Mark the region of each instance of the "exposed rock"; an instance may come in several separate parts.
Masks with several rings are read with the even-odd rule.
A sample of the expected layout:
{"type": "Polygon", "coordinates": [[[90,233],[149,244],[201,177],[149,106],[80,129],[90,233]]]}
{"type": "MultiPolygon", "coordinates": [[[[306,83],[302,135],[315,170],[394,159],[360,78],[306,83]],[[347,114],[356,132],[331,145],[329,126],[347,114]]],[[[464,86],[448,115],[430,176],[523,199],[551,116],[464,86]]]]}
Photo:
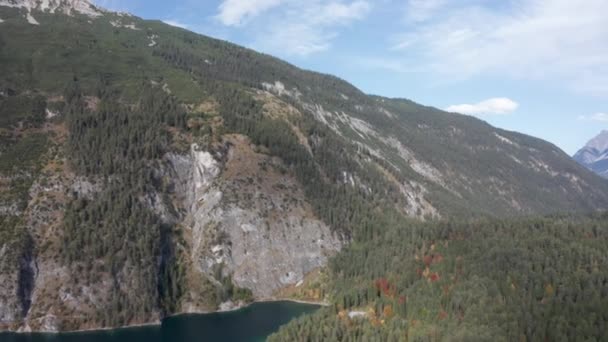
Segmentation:
{"type": "Polygon", "coordinates": [[[114,21],[110,21],[110,24],[115,27],[120,28],[127,28],[132,30],[136,30],[136,31],[140,30],[140,29],[136,27],[134,23],[125,23],[119,20],[112,20],[114,21]]]}
{"type": "Polygon", "coordinates": [[[588,142],[585,147],[578,151],[573,158],[582,165],[601,176],[601,177],[608,178],[608,131],[603,131],[597,136],[588,142]]]}
{"type": "MultiPolygon", "coordinates": [[[[338,135],[352,139],[353,143],[376,157],[389,163],[395,168],[400,169],[391,162],[391,155],[397,156],[414,171],[431,182],[439,185],[449,191],[455,193],[446,183],[442,174],[438,169],[416,157],[413,151],[404,146],[398,139],[392,136],[385,136],[367,121],[357,118],[345,112],[333,112],[326,110],[321,104],[313,104],[300,101],[303,108],[315,117],[315,119],[327,126],[338,135]]],[[[425,199],[426,191],[423,185],[416,183],[416,187],[396,181],[397,185],[400,189],[407,206],[404,211],[410,216],[419,218],[428,217],[439,217],[437,210],[425,199]]],[[[302,116],[294,107],[285,105],[281,108],[281,101],[264,94],[258,94],[258,100],[264,101],[264,109],[274,119],[302,116]]],[[[267,92],[281,96],[287,96],[299,101],[302,94],[296,89],[287,90],[283,83],[277,81],[273,84],[267,83],[262,84],[267,92]]],[[[356,181],[357,176],[347,171],[343,171],[342,177],[345,184],[349,184],[354,187],[355,183],[368,193],[372,191],[367,185],[356,181]]],[[[310,151],[312,151],[305,137],[293,126],[292,129],[303,145],[310,151]]],[[[381,107],[380,112],[390,118],[395,118],[394,114],[381,107]]],[[[384,170],[390,181],[394,181],[394,177],[384,170]]],[[[343,96],[342,100],[349,100],[343,96]]]]}
{"type": "Polygon", "coordinates": [[[56,111],[53,111],[47,108],[45,111],[46,117],[46,119],[51,119],[60,115],[60,113],[56,111]]]}
{"type": "Polygon", "coordinates": [[[159,36],[155,34],[153,34],[148,37],[150,41],[148,45],[150,47],[154,47],[158,44],[157,42],[157,38],[158,40],[159,36]]]}
{"type": "Polygon", "coordinates": [[[368,313],[364,311],[349,311],[348,313],[348,317],[351,319],[365,319],[368,315],[368,313]]]}
{"type": "Polygon", "coordinates": [[[101,191],[102,184],[101,180],[96,181],[92,182],[88,179],[84,177],[76,177],[73,181],[72,185],[71,185],[70,189],[74,194],[77,197],[89,199],[92,199],[95,193],[101,191]]]}
{"type": "Polygon", "coordinates": [[[277,169],[281,162],[268,156],[254,152],[247,138],[240,136],[229,136],[226,141],[230,146],[222,164],[211,153],[204,151],[193,145],[189,156],[171,154],[166,156],[167,168],[173,175],[176,196],[180,197],[187,211],[184,217],[184,225],[191,229],[190,254],[195,270],[202,277],[212,277],[216,267],[221,266],[225,275],[231,275],[235,285],[252,290],[255,298],[268,298],[280,288],[298,283],[308,272],[325,265],[329,256],[337,252],[341,246],[340,238],[332,233],[329,227],[315,217],[310,206],[306,202],[300,186],[292,176],[282,174],[277,169]]]}
{"type": "Polygon", "coordinates": [[[40,25],[38,21],[33,17],[31,13],[28,12],[26,15],[26,19],[28,22],[29,23],[33,25],[40,25]]]}
{"type": "Polygon", "coordinates": [[[242,302],[238,302],[236,303],[232,301],[227,301],[225,302],[224,302],[219,305],[218,312],[224,312],[236,310],[241,308],[246,304],[242,302]]]}
{"type": "Polygon", "coordinates": [[[287,89],[283,83],[279,81],[275,81],[275,83],[274,84],[268,83],[262,83],[262,86],[268,91],[278,94],[279,96],[286,95],[290,97],[298,98],[302,95],[300,91],[296,88],[290,89],[292,90],[287,89]]]}
{"type": "Polygon", "coordinates": [[[92,17],[96,17],[102,15],[103,13],[100,9],[93,5],[88,0],[0,0],[0,6],[23,8],[30,12],[33,10],[37,10],[52,13],[60,12],[69,15],[73,15],[77,13],[86,15],[92,17]]]}
{"type": "Polygon", "coordinates": [[[21,214],[21,212],[18,207],[17,203],[6,203],[4,204],[0,204],[0,215],[13,216],[17,216],[21,214]]]}

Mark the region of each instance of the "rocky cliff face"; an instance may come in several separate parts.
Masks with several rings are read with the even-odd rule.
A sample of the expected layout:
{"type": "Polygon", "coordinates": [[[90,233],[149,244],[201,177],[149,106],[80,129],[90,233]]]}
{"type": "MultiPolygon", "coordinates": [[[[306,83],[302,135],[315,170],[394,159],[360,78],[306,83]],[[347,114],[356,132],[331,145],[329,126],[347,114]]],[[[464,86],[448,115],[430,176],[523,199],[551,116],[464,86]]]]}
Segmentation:
{"type": "MultiPolygon", "coordinates": [[[[278,289],[301,282],[306,274],[325,265],[328,257],[336,253],[341,247],[342,240],[332,232],[328,226],[316,218],[297,181],[288,174],[284,173],[285,167],[280,160],[256,152],[254,147],[246,137],[238,135],[225,136],[225,149],[215,156],[193,144],[189,155],[168,154],[165,158],[165,171],[175,182],[175,188],[182,206],[182,225],[188,234],[188,253],[192,261],[193,271],[201,277],[218,277],[214,273],[219,272],[223,275],[231,275],[235,285],[252,290],[255,298],[270,298],[278,289]]],[[[188,311],[197,311],[194,292],[186,305],[188,311]]]]}
{"type": "Polygon", "coordinates": [[[604,178],[608,178],[608,131],[603,131],[597,136],[591,140],[580,150],[575,154],[573,158],[582,165],[604,178]]]}
{"type": "Polygon", "coordinates": [[[108,276],[90,284],[62,262],[62,254],[63,218],[68,202],[75,198],[85,198],[92,199],[103,187],[103,181],[77,176],[69,167],[62,147],[65,140],[65,127],[60,124],[46,124],[44,129],[53,133],[53,138],[43,158],[45,163],[28,190],[29,201],[15,222],[15,228],[19,230],[19,236],[7,241],[0,241],[0,251],[8,251],[12,248],[19,253],[9,258],[1,258],[7,271],[0,274],[0,329],[24,331],[53,331],[97,328],[101,326],[91,318],[96,308],[107,296],[113,285],[108,276]]]}
{"type": "MultiPolygon", "coordinates": [[[[229,135],[212,151],[205,150],[193,143],[188,154],[169,153],[156,164],[157,178],[167,180],[167,193],[150,193],[141,199],[165,222],[175,225],[179,234],[185,237],[178,249],[188,258],[183,264],[187,274],[187,291],[176,312],[213,312],[219,308],[208,301],[211,284],[219,285],[227,276],[236,286],[251,290],[255,299],[269,299],[284,287],[297,285],[309,273],[325,265],[328,258],[340,250],[344,240],[315,216],[298,183],[286,170],[281,160],[256,152],[256,148],[245,136],[229,135]]],[[[23,229],[29,239],[22,253],[8,258],[8,250],[14,247],[6,240],[0,244],[0,329],[27,331],[54,331],[98,328],[105,326],[96,316],[97,311],[107,302],[116,283],[109,273],[93,281],[83,279],[61,260],[62,219],[67,203],[74,198],[94,199],[96,193],[103,189],[104,181],[76,176],[67,166],[59,144],[48,152],[47,164],[29,191],[30,200],[23,213],[24,223],[23,229]]],[[[119,274],[120,286],[137,288],[137,284],[129,285],[131,269],[127,266],[119,274]]],[[[130,323],[135,324],[157,321],[161,315],[158,310],[147,318],[130,323]]]]}
{"type": "Polygon", "coordinates": [[[34,10],[51,13],[61,13],[69,15],[82,14],[93,17],[99,16],[103,14],[101,10],[86,0],[0,0],[0,6],[19,8],[25,9],[31,16],[31,10],[34,10]]]}

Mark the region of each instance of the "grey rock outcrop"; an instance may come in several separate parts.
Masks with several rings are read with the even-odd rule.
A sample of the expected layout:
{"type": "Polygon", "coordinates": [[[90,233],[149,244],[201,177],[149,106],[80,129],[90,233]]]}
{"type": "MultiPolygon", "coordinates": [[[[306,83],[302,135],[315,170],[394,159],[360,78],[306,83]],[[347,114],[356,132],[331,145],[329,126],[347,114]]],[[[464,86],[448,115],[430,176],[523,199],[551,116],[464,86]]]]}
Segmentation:
{"type": "Polygon", "coordinates": [[[168,154],[165,158],[166,166],[164,172],[173,180],[174,192],[181,202],[185,210],[182,214],[183,225],[192,232],[189,253],[194,266],[201,277],[213,277],[214,272],[219,266],[224,276],[230,275],[237,286],[250,289],[256,298],[268,298],[281,288],[298,283],[309,272],[326,264],[327,258],[341,248],[341,239],[332,232],[328,226],[315,217],[310,206],[305,200],[301,188],[295,179],[278,171],[280,161],[254,151],[246,138],[241,136],[230,136],[227,143],[230,147],[221,155],[215,156],[193,144],[189,155],[168,154]]]}
{"type": "Polygon", "coordinates": [[[608,178],[608,131],[603,131],[597,136],[591,140],[580,150],[575,154],[573,158],[582,165],[604,178],[608,178]]]}

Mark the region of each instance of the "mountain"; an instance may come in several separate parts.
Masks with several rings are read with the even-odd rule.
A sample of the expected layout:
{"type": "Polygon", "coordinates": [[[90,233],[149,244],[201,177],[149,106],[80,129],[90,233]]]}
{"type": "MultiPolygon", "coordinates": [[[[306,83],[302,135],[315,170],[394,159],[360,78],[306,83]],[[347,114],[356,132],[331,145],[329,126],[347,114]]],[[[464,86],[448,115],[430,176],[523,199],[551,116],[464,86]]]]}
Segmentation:
{"type": "Polygon", "coordinates": [[[608,131],[604,130],[597,136],[591,140],[580,150],[575,154],[573,158],[582,165],[601,176],[608,179],[608,131]]]}
{"type": "MultiPolygon", "coordinates": [[[[472,234],[437,222],[500,219],[567,212],[592,214],[608,207],[608,184],[581,166],[554,145],[526,135],[498,129],[478,119],[423,106],[408,100],[368,95],[337,77],[303,70],[270,56],[155,21],[98,9],[86,1],[0,1],[0,295],[0,329],[54,331],[123,326],[157,321],[170,314],[214,311],[256,300],[285,297],[330,302],[355,296],[348,308],[364,303],[381,271],[398,260],[417,261],[448,236],[464,244],[472,234]],[[345,257],[363,269],[343,272],[345,257]],[[337,287],[345,283],[368,287],[337,287]]],[[[489,260],[542,260],[552,257],[550,250],[518,254],[520,245],[506,251],[489,235],[482,235],[493,247],[489,260]]],[[[505,239],[534,235],[534,222],[522,228],[516,224],[487,224],[505,239]]],[[[603,264],[595,249],[575,254],[603,264]]],[[[569,245],[547,240],[538,241],[541,246],[554,245],[566,250],[569,245]]],[[[542,238],[551,237],[553,226],[542,228],[542,238]]],[[[474,245],[471,254],[481,251],[485,240],[474,245]]],[[[583,236],[603,237],[593,229],[583,236]]],[[[465,247],[452,250],[454,261],[465,247]]],[[[390,271],[397,280],[402,268],[390,271]]]]}
{"type": "Polygon", "coordinates": [[[101,15],[105,12],[85,0],[0,0],[0,6],[16,8],[25,10],[27,12],[25,17],[30,24],[37,24],[37,22],[32,15],[32,11],[37,11],[54,14],[55,13],[62,13],[68,15],[83,14],[92,17],[96,17],[101,15]]]}

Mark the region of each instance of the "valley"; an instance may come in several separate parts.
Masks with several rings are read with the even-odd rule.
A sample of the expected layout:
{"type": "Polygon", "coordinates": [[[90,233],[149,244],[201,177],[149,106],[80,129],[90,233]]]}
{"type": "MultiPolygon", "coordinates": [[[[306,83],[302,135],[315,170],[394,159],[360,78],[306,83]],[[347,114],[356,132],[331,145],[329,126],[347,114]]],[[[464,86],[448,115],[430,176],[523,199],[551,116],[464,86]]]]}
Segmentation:
{"type": "MultiPolygon", "coordinates": [[[[550,143],[531,136],[496,128],[476,118],[421,105],[409,100],[369,95],[337,77],[304,70],[268,55],[153,20],[101,9],[84,0],[0,0],[0,313],[0,331],[57,333],[156,324],[132,335],[164,340],[169,322],[184,326],[169,329],[172,337],[186,341],[201,333],[196,318],[176,321],[169,317],[184,314],[208,314],[276,298],[329,304],[321,309],[288,305],[286,316],[295,320],[275,319],[271,308],[262,315],[273,324],[262,335],[270,341],[440,341],[519,341],[602,340],[608,320],[608,219],[608,183],[550,143]]],[[[3,335],[17,342],[22,335],[3,335]]]]}

